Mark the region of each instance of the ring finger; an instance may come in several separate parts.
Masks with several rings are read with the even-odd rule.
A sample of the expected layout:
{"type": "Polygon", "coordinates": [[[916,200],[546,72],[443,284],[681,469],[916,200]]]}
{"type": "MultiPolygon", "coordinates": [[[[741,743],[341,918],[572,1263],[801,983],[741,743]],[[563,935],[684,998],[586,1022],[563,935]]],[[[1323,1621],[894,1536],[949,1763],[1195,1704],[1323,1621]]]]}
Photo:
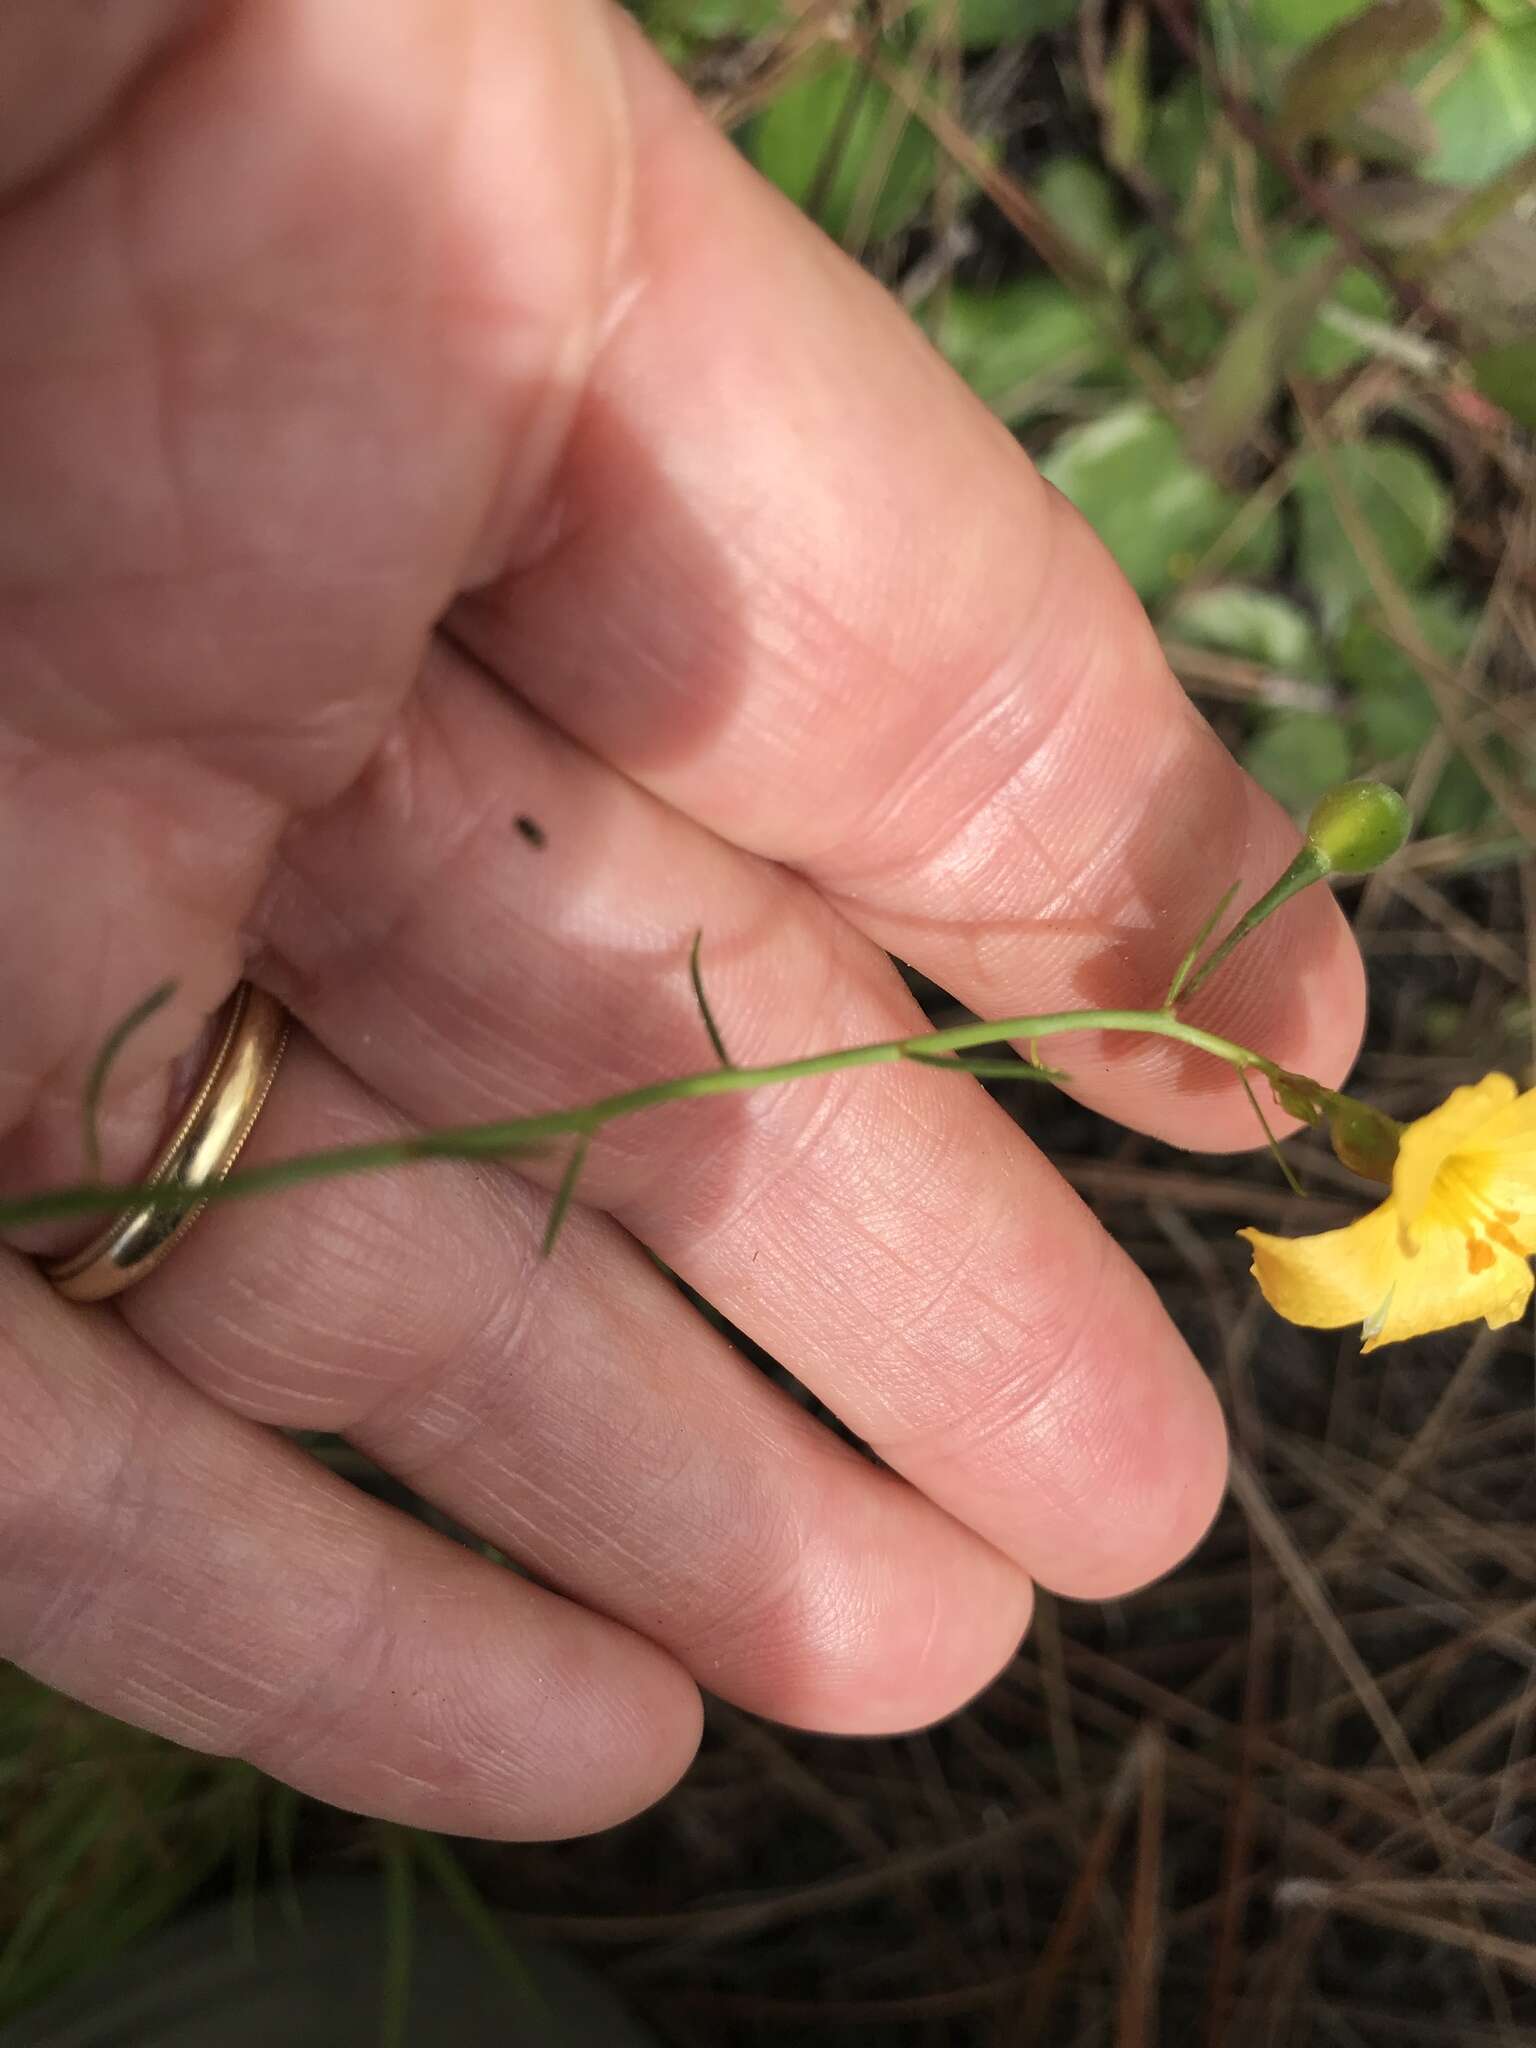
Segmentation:
{"type": "MultiPolygon", "coordinates": [[[[862,1460],[739,1359],[616,1224],[589,1211],[573,1211],[553,1261],[539,1258],[549,1198],[503,1169],[439,1168],[310,1184],[273,1199],[210,1210],[162,1268],[121,1297],[121,1313],[145,1341],[218,1401],[262,1422],[338,1431],[549,1585],[653,1638],[711,1690],[778,1719],[830,1731],[875,1733],[921,1725],[957,1707],[1007,1660],[1029,1616],[1029,1583],[1017,1568],[910,1488],[862,1460]]],[[[245,1159],[396,1136],[403,1121],[301,1033],[291,1047],[245,1159]]]]}

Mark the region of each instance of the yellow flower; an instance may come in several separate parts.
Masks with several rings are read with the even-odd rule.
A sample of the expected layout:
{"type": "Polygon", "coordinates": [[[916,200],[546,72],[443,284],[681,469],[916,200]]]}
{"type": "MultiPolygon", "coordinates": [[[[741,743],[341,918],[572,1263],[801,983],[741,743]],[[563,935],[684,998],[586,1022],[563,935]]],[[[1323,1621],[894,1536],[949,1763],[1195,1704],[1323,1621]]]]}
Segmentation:
{"type": "Polygon", "coordinates": [[[1253,1273],[1269,1305],[1293,1323],[1324,1329],[1362,1323],[1365,1351],[1481,1317],[1494,1328],[1520,1317],[1534,1288],[1528,1260],[1536,1250],[1536,1088],[1520,1094],[1510,1077],[1495,1072],[1474,1086],[1457,1087],[1442,1106],[1403,1129],[1387,1201],[1348,1227],[1292,1241],[1249,1228],[1238,1233],[1253,1246],[1253,1273]]]}

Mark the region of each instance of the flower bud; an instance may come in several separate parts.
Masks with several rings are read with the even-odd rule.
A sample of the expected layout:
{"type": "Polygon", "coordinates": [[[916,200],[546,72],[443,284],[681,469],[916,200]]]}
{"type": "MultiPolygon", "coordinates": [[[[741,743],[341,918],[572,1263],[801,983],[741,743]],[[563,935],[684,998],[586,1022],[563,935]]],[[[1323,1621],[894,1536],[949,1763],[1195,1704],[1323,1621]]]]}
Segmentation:
{"type": "Polygon", "coordinates": [[[1388,785],[1366,778],[1341,784],[1321,798],[1310,815],[1306,830],[1307,842],[1330,871],[1345,874],[1364,874],[1382,865],[1402,847],[1411,829],[1411,818],[1403,798],[1388,785]]]}
{"type": "Polygon", "coordinates": [[[1364,1178],[1390,1185],[1399,1147],[1400,1128],[1393,1120],[1366,1104],[1349,1098],[1334,1098],[1328,1118],[1330,1139],[1336,1156],[1349,1169],[1364,1178]]]}

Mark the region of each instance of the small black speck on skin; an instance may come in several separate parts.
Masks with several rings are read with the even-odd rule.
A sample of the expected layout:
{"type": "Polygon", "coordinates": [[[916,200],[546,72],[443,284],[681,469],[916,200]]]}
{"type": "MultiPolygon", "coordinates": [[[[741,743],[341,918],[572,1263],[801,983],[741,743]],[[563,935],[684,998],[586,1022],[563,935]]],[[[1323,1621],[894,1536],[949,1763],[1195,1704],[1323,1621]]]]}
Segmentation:
{"type": "Polygon", "coordinates": [[[542,850],[547,843],[547,836],[543,828],[537,821],[527,814],[518,814],[514,820],[516,829],[531,846],[542,850]]]}

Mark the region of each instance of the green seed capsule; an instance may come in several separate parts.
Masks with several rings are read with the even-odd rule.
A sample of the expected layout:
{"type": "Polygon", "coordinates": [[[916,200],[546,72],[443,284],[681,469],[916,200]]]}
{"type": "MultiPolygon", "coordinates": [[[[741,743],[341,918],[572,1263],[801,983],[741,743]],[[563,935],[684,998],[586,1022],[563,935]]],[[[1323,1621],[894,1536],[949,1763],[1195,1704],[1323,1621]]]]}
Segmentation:
{"type": "Polygon", "coordinates": [[[1409,811],[1402,797],[1386,784],[1364,778],[1339,785],[1320,799],[1309,819],[1306,832],[1307,841],[1333,873],[1362,874],[1377,868],[1399,851],[1412,829],[1409,811]]]}

